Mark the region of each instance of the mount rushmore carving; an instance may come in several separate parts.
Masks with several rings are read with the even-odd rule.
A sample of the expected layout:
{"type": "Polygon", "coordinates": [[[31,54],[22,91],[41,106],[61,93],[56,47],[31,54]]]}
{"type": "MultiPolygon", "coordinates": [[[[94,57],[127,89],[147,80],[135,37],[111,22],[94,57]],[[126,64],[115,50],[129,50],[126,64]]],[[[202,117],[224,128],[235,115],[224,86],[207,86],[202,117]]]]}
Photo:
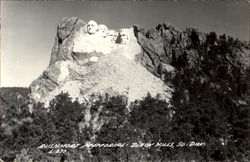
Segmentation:
{"type": "Polygon", "coordinates": [[[64,18],[58,26],[57,29],[57,34],[51,56],[50,64],[44,72],[40,75],[38,79],[34,80],[30,86],[31,93],[30,97],[33,102],[41,102],[48,106],[50,100],[60,93],[65,92],[69,93],[73,100],[78,99],[79,102],[86,103],[93,100],[93,96],[96,96],[108,94],[111,96],[120,95],[125,95],[128,99],[129,102],[142,99],[144,97],[149,93],[154,96],[158,95],[162,98],[168,101],[170,99],[172,89],[163,82],[160,78],[149,72],[145,66],[138,60],[142,54],[143,50],[136,37],[135,38],[134,28],[121,29],[117,32],[114,30],[109,30],[107,26],[103,24],[99,24],[91,19],[88,23],[74,17],[72,18],[64,18]]]}
{"type": "Polygon", "coordinates": [[[188,28],[183,31],[180,31],[170,24],[164,23],[158,25],[150,29],[146,29],[138,25],[134,25],[130,28],[124,28],[117,31],[110,29],[105,24],[99,24],[92,20],[87,23],[75,17],[70,18],[63,18],[57,28],[57,32],[54,45],[52,51],[49,66],[30,86],[31,93],[29,98],[34,102],[42,102],[48,105],[49,101],[62,92],[67,92],[74,99],[78,99],[79,102],[86,103],[90,102],[94,96],[109,94],[110,96],[123,95],[127,97],[129,102],[142,99],[149,93],[153,96],[158,96],[168,102],[171,98],[174,87],[166,84],[165,75],[174,75],[176,69],[170,65],[178,61],[178,59],[185,54],[189,57],[197,55],[197,51],[190,47],[194,41],[199,44],[204,44],[207,35],[194,28],[188,28]]]}

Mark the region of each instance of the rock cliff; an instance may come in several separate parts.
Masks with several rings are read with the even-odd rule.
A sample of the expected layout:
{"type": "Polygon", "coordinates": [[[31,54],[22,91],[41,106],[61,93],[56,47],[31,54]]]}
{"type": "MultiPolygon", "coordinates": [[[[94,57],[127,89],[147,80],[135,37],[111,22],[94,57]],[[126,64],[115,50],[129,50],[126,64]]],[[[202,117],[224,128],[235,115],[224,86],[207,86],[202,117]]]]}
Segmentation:
{"type": "MultiPolygon", "coordinates": [[[[73,99],[77,99],[81,102],[88,102],[92,96],[104,95],[106,92],[112,96],[117,95],[123,95],[127,96],[129,101],[140,100],[149,93],[153,96],[159,96],[167,101],[171,98],[174,87],[170,88],[167,84],[166,78],[174,76],[176,71],[180,72],[183,66],[187,65],[192,67],[202,63],[202,67],[207,65],[203,54],[208,53],[213,48],[218,46],[218,42],[213,40],[213,33],[205,34],[194,28],[187,28],[182,32],[172,25],[167,23],[160,24],[150,29],[146,29],[138,25],[133,25],[133,27],[117,31],[108,29],[107,25],[99,24],[92,20],[87,23],[77,18],[73,17],[71,18],[64,18],[58,26],[54,45],[49,65],[45,71],[40,75],[38,79],[34,80],[30,86],[31,92],[30,98],[36,102],[43,102],[48,104],[51,99],[62,91],[68,92],[73,99]]],[[[245,44],[238,47],[233,48],[233,52],[237,58],[248,58],[242,61],[248,66],[241,67],[249,67],[249,57],[242,56],[249,53],[249,45],[245,44]]],[[[235,66],[237,61],[232,60],[231,64],[235,66]]],[[[230,61],[230,58],[225,55],[225,59],[230,61]]]]}
{"type": "MultiPolygon", "coordinates": [[[[124,95],[128,98],[128,102],[141,99],[149,93],[153,96],[158,96],[167,101],[171,98],[171,93],[173,89],[166,85],[163,80],[147,70],[143,65],[148,66],[147,64],[142,64],[146,58],[144,60],[143,45],[139,43],[142,39],[135,37],[134,28],[121,29],[117,32],[113,30],[109,30],[107,26],[102,24],[98,24],[92,20],[87,23],[77,18],[73,17],[71,18],[64,18],[58,26],[54,46],[53,48],[49,65],[45,71],[40,75],[38,79],[34,80],[30,86],[31,93],[30,98],[35,102],[41,102],[48,106],[50,100],[55,96],[62,92],[67,92],[73,99],[78,99],[82,104],[93,100],[93,96],[104,95],[107,93],[111,96],[120,95],[124,95]]],[[[171,71],[175,69],[174,68],[166,64],[171,71]]]]}

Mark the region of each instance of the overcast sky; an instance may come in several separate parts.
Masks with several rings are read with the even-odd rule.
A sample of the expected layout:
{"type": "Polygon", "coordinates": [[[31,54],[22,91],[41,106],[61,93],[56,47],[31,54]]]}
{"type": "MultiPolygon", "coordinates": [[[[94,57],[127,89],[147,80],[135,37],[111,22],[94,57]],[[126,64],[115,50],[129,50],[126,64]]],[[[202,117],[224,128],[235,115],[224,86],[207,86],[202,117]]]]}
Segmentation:
{"type": "Polygon", "coordinates": [[[87,2],[31,1],[1,1],[1,79],[1,87],[14,86],[18,87],[23,86],[29,86],[32,81],[37,78],[48,65],[56,33],[56,26],[63,17],[69,17],[74,16],[78,17],[86,22],[92,19],[100,23],[106,24],[109,28],[116,29],[127,27],[136,24],[149,28],[163,22],[171,23],[181,30],[187,27],[198,27],[201,31],[206,32],[214,31],[220,34],[224,33],[243,40],[249,40],[249,4],[243,1],[227,2],[190,2],[153,2],[149,1],[145,2],[114,2],[108,1],[104,2],[98,1],[87,2]]]}

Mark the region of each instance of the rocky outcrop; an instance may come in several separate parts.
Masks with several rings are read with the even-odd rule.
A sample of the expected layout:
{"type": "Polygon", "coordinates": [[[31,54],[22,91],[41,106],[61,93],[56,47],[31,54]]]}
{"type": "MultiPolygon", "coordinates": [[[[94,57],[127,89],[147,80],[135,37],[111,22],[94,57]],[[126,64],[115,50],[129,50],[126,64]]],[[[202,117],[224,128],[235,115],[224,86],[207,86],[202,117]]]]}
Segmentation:
{"type": "Polygon", "coordinates": [[[58,61],[71,60],[73,60],[72,54],[73,46],[73,40],[76,36],[77,32],[86,24],[85,22],[75,17],[71,17],[73,18],[63,18],[60,23],[57,27],[57,31],[54,45],[52,50],[51,57],[49,65],[51,65],[58,61]]]}
{"type": "MultiPolygon", "coordinates": [[[[167,23],[160,24],[154,28],[148,29],[135,25],[131,28],[127,29],[121,29],[117,32],[114,30],[109,30],[107,26],[102,24],[98,25],[94,20],[87,23],[77,18],[73,17],[71,18],[64,18],[58,26],[55,42],[52,51],[50,62],[48,67],[39,78],[32,82],[30,86],[32,100],[48,103],[53,97],[61,92],[68,92],[72,98],[77,98],[82,102],[88,102],[88,99],[91,94],[98,94],[109,93],[113,95],[121,94],[127,96],[130,101],[143,98],[148,92],[154,95],[158,93],[168,101],[171,97],[171,89],[163,82],[166,74],[170,74],[170,76],[174,76],[176,69],[187,64],[191,67],[196,66],[203,58],[202,53],[206,53],[210,50],[210,46],[216,46],[217,41],[213,42],[213,34],[205,34],[194,28],[188,28],[183,31],[179,30],[172,25],[167,23]]],[[[241,58],[250,58],[239,56],[246,54],[249,48],[242,47],[236,48],[234,52],[241,58]]]]}
{"type": "MultiPolygon", "coordinates": [[[[57,95],[62,92],[67,92],[72,98],[84,103],[89,102],[93,95],[105,95],[107,92],[110,96],[123,95],[127,96],[129,102],[142,99],[144,97],[149,93],[153,96],[159,96],[168,101],[171,97],[171,93],[173,90],[166,85],[161,79],[149,72],[146,68],[142,66],[144,59],[138,60],[139,56],[144,56],[144,49],[147,44],[138,44],[138,39],[140,43],[143,38],[135,37],[134,28],[124,29],[119,29],[119,35],[113,30],[109,30],[104,24],[98,25],[95,21],[90,21],[87,23],[74,17],[72,18],[64,18],[58,26],[57,29],[57,33],[49,65],[45,71],[40,75],[38,79],[34,80],[30,86],[31,92],[30,98],[35,102],[40,102],[44,103],[48,106],[49,101],[53,99],[57,95]]],[[[166,63],[169,69],[173,69],[174,68],[166,63]]]]}
{"type": "Polygon", "coordinates": [[[161,75],[164,71],[169,72],[173,71],[172,66],[168,66],[175,62],[176,62],[179,56],[186,52],[193,52],[189,48],[194,38],[199,43],[203,43],[205,40],[205,34],[200,32],[196,29],[192,28],[187,29],[182,32],[177,29],[172,25],[163,23],[154,28],[147,30],[137,25],[134,25],[134,29],[135,35],[139,43],[143,50],[141,54],[138,59],[149,71],[158,76],[162,76],[161,75]]]}
{"type": "Polygon", "coordinates": [[[243,42],[237,39],[234,40],[231,36],[222,35],[217,37],[216,33],[212,32],[208,33],[204,33],[200,32],[197,28],[187,28],[183,31],[178,30],[172,24],[164,23],[160,24],[154,28],[149,29],[145,29],[137,25],[134,25],[134,33],[139,43],[143,50],[141,54],[137,56],[137,61],[146,67],[150,72],[159,77],[165,78],[164,74],[168,73],[172,74],[174,70],[173,67],[178,71],[182,67],[187,65],[193,68],[198,68],[197,65],[201,64],[205,66],[207,64],[204,57],[206,57],[207,53],[214,53],[211,50],[223,48],[223,44],[220,42],[224,42],[225,45],[230,43],[230,50],[225,51],[227,47],[224,47],[224,51],[217,51],[221,53],[225,53],[225,60],[230,62],[232,66],[241,68],[242,73],[247,74],[246,67],[250,67],[249,61],[250,59],[249,51],[250,47],[249,42],[243,42]],[[228,55],[233,55],[236,57],[230,58],[232,57],[228,55]],[[243,65],[240,65],[236,62],[239,62],[243,65]]]}

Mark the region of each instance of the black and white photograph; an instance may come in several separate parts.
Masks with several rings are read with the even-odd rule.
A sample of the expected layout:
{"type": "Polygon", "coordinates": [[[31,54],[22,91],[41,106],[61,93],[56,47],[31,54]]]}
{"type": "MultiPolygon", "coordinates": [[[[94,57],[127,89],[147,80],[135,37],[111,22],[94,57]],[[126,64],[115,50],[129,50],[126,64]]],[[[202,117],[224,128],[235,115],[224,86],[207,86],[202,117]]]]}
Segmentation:
{"type": "Polygon", "coordinates": [[[250,161],[250,0],[168,0],[104,0],[1,0],[0,5],[0,63],[0,162],[204,162],[246,162],[250,161]]]}

